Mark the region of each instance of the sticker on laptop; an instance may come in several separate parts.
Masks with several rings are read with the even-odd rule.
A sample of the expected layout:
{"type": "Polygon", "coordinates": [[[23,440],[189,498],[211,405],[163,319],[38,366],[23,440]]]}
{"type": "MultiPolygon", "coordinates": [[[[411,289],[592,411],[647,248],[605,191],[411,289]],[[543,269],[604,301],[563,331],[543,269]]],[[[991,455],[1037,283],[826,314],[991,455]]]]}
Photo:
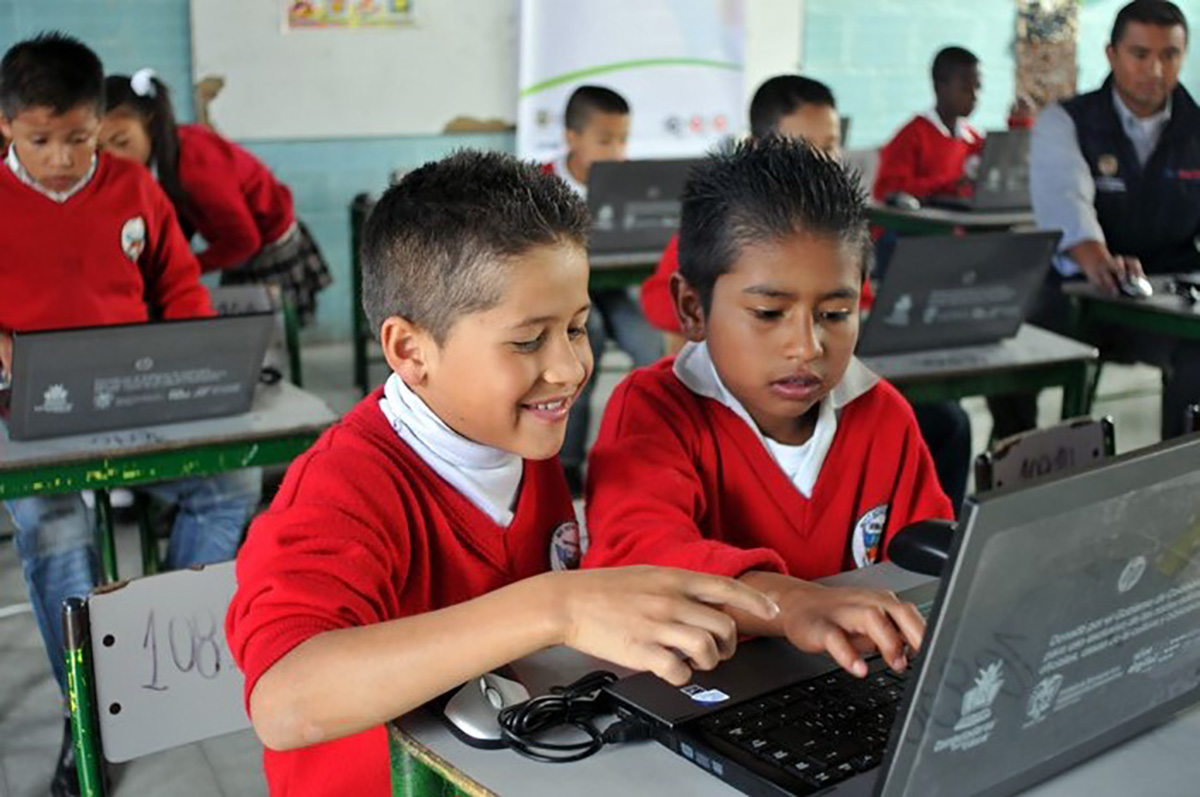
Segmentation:
{"type": "Polygon", "coordinates": [[[680,691],[698,703],[709,705],[720,703],[729,700],[730,696],[718,689],[713,689],[704,687],[697,684],[691,684],[680,689],[680,691]]]}
{"type": "Polygon", "coordinates": [[[960,709],[960,718],[953,727],[954,734],[935,741],[934,752],[939,753],[947,751],[956,752],[966,751],[984,744],[989,740],[997,723],[991,708],[1005,682],[1002,660],[995,660],[978,670],[972,686],[963,693],[960,709]]]}
{"type": "Polygon", "coordinates": [[[44,393],[42,404],[35,406],[33,411],[54,414],[63,414],[70,413],[73,409],[73,405],[70,400],[69,392],[63,384],[51,384],[44,393]]]}

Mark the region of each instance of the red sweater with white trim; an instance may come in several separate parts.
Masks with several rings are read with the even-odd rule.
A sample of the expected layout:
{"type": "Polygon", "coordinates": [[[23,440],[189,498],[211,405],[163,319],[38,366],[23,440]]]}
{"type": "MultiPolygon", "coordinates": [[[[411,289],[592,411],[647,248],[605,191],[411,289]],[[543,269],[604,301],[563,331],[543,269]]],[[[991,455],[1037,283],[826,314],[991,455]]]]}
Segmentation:
{"type": "Polygon", "coordinates": [[[964,137],[950,136],[926,116],[917,116],[904,126],[881,151],[873,193],[876,199],[883,200],[890,194],[900,192],[911,194],[919,199],[936,194],[962,194],[967,189],[962,182],[965,163],[970,156],[981,154],[984,144],[984,136],[968,124],[962,123],[966,133],[964,137]]]}
{"type": "Polygon", "coordinates": [[[673,372],[673,357],[633,372],[612,394],[589,462],[587,520],[590,545],[583,560],[586,567],[653,564],[733,576],[755,569],[784,572],[803,579],[815,579],[856,567],[856,558],[879,562],[894,531],[921,519],[953,517],[909,405],[892,386],[882,380],[842,408],[834,440],[809,499],[798,491],[745,420],[723,404],[690,391],[673,372]]]}
{"type": "MultiPolygon", "coordinates": [[[[395,433],[380,409],[381,389],[374,391],[293,463],[270,509],[255,520],[237,559],[237,590],[226,619],[226,634],[233,656],[244,673],[246,703],[260,676],[305,640],[330,630],[370,625],[457,604],[550,569],[551,546],[578,532],[569,492],[558,460],[525,461],[521,489],[511,526],[502,528],[440,477],[395,433]]],[[[380,726],[349,737],[288,752],[265,751],[264,768],[273,797],[348,795],[371,797],[391,794],[386,730],[380,726]]]]}
{"type": "Polygon", "coordinates": [[[180,125],[179,130],[180,155],[179,166],[180,180],[189,199],[189,207],[183,216],[204,238],[209,247],[198,256],[204,271],[236,267],[248,261],[266,245],[280,239],[295,221],[292,195],[288,187],[277,180],[268,168],[248,151],[201,125],[180,125]]]}
{"type": "Polygon", "coordinates": [[[168,319],[213,316],[208,292],[199,281],[199,267],[178,226],[173,206],[146,168],[100,152],[95,171],[88,183],[64,202],[56,202],[20,180],[4,163],[0,167],[0,330],[32,331],[61,328],[144,322],[148,319],[148,303],[168,319]]]}

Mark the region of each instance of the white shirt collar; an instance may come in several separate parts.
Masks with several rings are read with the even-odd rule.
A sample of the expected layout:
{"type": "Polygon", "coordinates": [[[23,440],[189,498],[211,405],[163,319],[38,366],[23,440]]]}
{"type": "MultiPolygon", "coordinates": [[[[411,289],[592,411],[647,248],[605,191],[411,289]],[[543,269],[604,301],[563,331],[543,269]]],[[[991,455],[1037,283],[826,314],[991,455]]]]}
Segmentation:
{"type": "Polygon", "coordinates": [[[587,198],[587,186],[577,181],[569,169],[567,163],[568,153],[564,152],[553,163],[555,174],[565,181],[573,191],[586,201],[587,198]]]}
{"type": "Polygon", "coordinates": [[[821,403],[813,433],[807,442],[799,446],[789,446],[765,437],[744,407],[726,388],[717,373],[705,343],[688,342],[676,357],[673,369],[677,378],[692,392],[723,404],[744,420],[764,444],[770,454],[802,495],[810,499],[826,457],[833,443],[841,409],[874,387],[880,379],[856,358],[852,359],[842,380],[821,403]]]}
{"type": "Polygon", "coordinates": [[[15,144],[10,144],[5,162],[8,167],[20,181],[57,203],[64,203],[86,186],[96,171],[98,158],[94,152],[87,173],[76,183],[65,191],[59,192],[48,190],[32,177],[21,163],[16,153],[15,144]]]}
{"type": "Polygon", "coordinates": [[[1125,105],[1114,85],[1112,90],[1113,104],[1124,131],[1133,145],[1140,163],[1144,165],[1156,147],[1164,130],[1171,118],[1173,106],[1173,98],[1169,95],[1163,109],[1147,117],[1138,117],[1125,105]]]}
{"type": "Polygon", "coordinates": [[[386,380],[384,394],[379,403],[380,409],[400,438],[412,448],[425,463],[501,527],[506,527],[511,523],[523,473],[523,460],[519,455],[475,442],[457,433],[438,417],[418,395],[394,373],[386,380]]]}
{"type": "Polygon", "coordinates": [[[931,123],[945,136],[949,138],[957,138],[970,143],[975,143],[978,137],[965,119],[961,117],[956,120],[955,132],[951,133],[934,107],[922,113],[921,116],[931,123]]]}

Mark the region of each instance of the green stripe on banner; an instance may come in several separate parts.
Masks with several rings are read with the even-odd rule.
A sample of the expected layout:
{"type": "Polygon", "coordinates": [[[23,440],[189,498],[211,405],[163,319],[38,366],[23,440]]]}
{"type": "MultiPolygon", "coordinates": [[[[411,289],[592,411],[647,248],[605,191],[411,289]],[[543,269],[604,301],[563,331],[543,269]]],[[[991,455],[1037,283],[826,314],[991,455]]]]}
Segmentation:
{"type": "Polygon", "coordinates": [[[661,59],[640,59],[611,63],[565,73],[543,81],[521,90],[520,95],[524,98],[561,84],[573,82],[581,78],[606,73],[646,67],[675,66],[695,66],[738,71],[742,70],[742,65],[738,63],[696,58],[665,58],[661,59]]]}

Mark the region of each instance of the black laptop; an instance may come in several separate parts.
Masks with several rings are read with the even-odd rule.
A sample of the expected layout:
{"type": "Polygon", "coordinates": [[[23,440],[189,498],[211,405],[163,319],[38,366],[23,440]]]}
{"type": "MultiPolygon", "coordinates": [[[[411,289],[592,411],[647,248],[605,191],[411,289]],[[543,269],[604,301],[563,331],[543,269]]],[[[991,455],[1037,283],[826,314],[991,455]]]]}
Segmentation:
{"type": "Polygon", "coordinates": [[[972,211],[1017,211],[1030,209],[1029,164],[1030,131],[1021,129],[988,132],[976,174],[972,182],[973,190],[970,196],[944,195],[933,195],[923,200],[927,205],[972,211]]]}
{"type": "Polygon", "coordinates": [[[682,191],[689,171],[697,161],[690,159],[605,161],[593,164],[589,176],[588,203],[592,224],[589,240],[589,253],[594,254],[641,252],[661,253],[679,227],[682,191]]]}
{"type": "Polygon", "coordinates": [[[275,320],[271,311],[213,318],[79,328],[15,334],[7,426],[11,440],[26,440],[169,423],[236,414],[249,410],[275,320]]]}
{"type": "Polygon", "coordinates": [[[861,357],[993,343],[1015,335],[1042,285],[1062,234],[1057,231],[987,233],[965,236],[900,237],[872,309],[861,330],[856,351],[861,357]]]}
{"type": "Polygon", "coordinates": [[[740,647],[733,658],[680,690],[644,672],[608,687],[622,710],[651,722],[657,741],[748,795],[802,795],[822,793],[884,797],[935,797],[939,795],[1011,795],[1077,764],[1200,701],[1200,436],[1194,435],[1117,458],[1104,465],[969,499],[932,608],[924,647],[909,673],[900,678],[874,661],[865,681],[849,676],[824,657],[803,654],[777,640],[755,640],[740,647]]]}

